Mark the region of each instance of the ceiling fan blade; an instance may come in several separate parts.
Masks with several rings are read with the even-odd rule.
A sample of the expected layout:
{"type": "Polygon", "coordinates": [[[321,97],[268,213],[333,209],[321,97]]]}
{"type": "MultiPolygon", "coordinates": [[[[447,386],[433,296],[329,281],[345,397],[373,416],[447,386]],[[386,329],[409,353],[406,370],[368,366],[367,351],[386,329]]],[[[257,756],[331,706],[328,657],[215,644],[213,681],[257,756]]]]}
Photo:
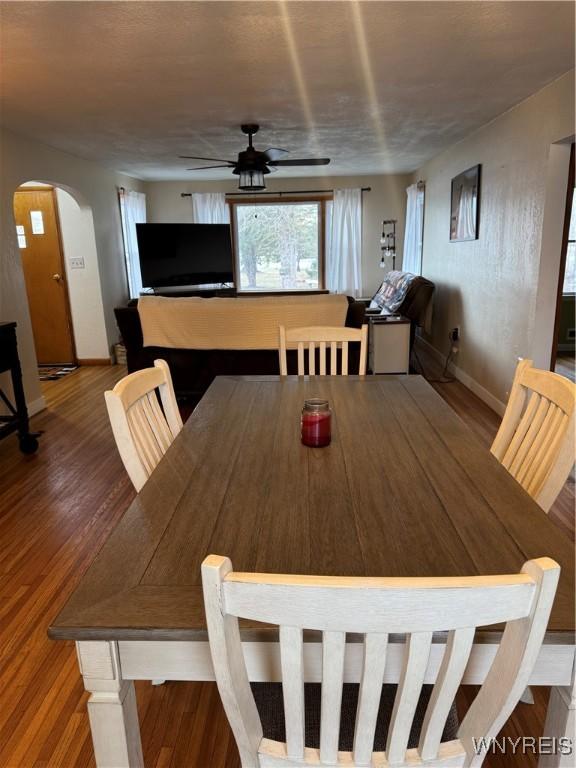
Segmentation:
{"type": "Polygon", "coordinates": [[[280,167],[287,166],[307,166],[326,165],[330,163],[330,159],[326,158],[311,158],[307,159],[298,159],[276,160],[268,162],[268,165],[280,167]]]}
{"type": "Polygon", "coordinates": [[[191,171],[203,170],[210,169],[229,168],[233,168],[235,166],[232,164],[228,164],[224,165],[220,165],[206,166],[186,169],[186,170],[191,171]]]}
{"type": "Polygon", "coordinates": [[[208,161],[223,163],[234,164],[234,161],[229,160],[220,158],[205,157],[193,156],[177,156],[181,159],[192,159],[208,161]]]}
{"type": "Polygon", "coordinates": [[[270,147],[264,151],[264,153],[269,161],[280,160],[284,155],[289,153],[289,151],[281,148],[270,147]]]}

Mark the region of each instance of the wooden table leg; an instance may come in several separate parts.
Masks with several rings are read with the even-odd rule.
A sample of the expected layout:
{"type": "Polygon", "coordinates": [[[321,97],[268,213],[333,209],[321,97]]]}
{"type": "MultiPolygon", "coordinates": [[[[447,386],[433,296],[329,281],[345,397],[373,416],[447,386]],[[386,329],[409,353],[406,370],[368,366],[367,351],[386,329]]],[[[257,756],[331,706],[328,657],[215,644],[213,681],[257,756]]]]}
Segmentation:
{"type": "Polygon", "coordinates": [[[134,685],[132,681],[123,681],[121,675],[117,643],[104,641],[82,641],[77,643],[77,649],[80,667],[85,687],[91,694],[88,704],[88,710],[97,768],[140,768],[144,766],[134,685]]]}
{"type": "Polygon", "coordinates": [[[544,733],[545,740],[540,747],[541,754],[538,764],[538,768],[574,768],[576,764],[576,682],[574,678],[576,671],[575,665],[571,686],[559,686],[551,688],[544,733]],[[549,747],[548,738],[554,746],[554,754],[545,754],[549,747]]]}

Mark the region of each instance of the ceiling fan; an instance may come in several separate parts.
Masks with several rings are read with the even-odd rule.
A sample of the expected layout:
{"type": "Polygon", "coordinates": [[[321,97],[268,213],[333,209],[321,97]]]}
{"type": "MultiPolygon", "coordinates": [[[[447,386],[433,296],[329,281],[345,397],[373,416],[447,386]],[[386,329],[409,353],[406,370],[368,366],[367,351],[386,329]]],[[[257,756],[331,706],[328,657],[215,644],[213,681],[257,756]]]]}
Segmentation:
{"type": "Polygon", "coordinates": [[[288,152],[288,150],[277,148],[270,148],[264,151],[256,150],[253,146],[252,138],[259,130],[259,124],[241,124],[241,131],[248,136],[248,147],[239,153],[237,160],[226,160],[215,158],[188,156],[179,156],[180,158],[210,161],[222,164],[186,169],[192,171],[219,168],[232,168],[232,173],[239,176],[239,189],[246,191],[259,191],[265,189],[264,175],[283,167],[306,166],[315,166],[326,165],[330,163],[330,158],[282,159],[288,152]]]}

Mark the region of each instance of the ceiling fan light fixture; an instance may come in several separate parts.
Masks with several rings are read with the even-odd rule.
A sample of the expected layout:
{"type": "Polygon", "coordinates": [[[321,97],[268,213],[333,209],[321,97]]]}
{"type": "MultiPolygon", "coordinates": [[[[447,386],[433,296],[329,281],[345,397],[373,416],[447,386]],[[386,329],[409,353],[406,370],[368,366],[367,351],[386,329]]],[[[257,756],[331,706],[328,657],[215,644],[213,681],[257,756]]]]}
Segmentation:
{"type": "Polygon", "coordinates": [[[243,191],[260,191],[266,189],[263,170],[241,170],[239,174],[239,183],[238,188],[243,191]]]}

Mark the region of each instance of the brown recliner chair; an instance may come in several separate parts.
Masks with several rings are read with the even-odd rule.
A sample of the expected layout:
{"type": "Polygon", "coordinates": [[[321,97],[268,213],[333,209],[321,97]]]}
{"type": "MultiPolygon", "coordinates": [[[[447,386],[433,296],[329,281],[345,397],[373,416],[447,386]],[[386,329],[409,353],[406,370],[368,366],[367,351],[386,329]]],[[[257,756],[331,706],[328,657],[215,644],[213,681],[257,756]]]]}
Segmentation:
{"type": "Polygon", "coordinates": [[[416,327],[422,327],[425,323],[427,312],[435,287],[434,283],[423,277],[399,270],[395,270],[388,273],[370,302],[366,302],[366,306],[382,311],[386,314],[398,314],[408,318],[411,322],[410,346],[412,350],[416,327]]]}

